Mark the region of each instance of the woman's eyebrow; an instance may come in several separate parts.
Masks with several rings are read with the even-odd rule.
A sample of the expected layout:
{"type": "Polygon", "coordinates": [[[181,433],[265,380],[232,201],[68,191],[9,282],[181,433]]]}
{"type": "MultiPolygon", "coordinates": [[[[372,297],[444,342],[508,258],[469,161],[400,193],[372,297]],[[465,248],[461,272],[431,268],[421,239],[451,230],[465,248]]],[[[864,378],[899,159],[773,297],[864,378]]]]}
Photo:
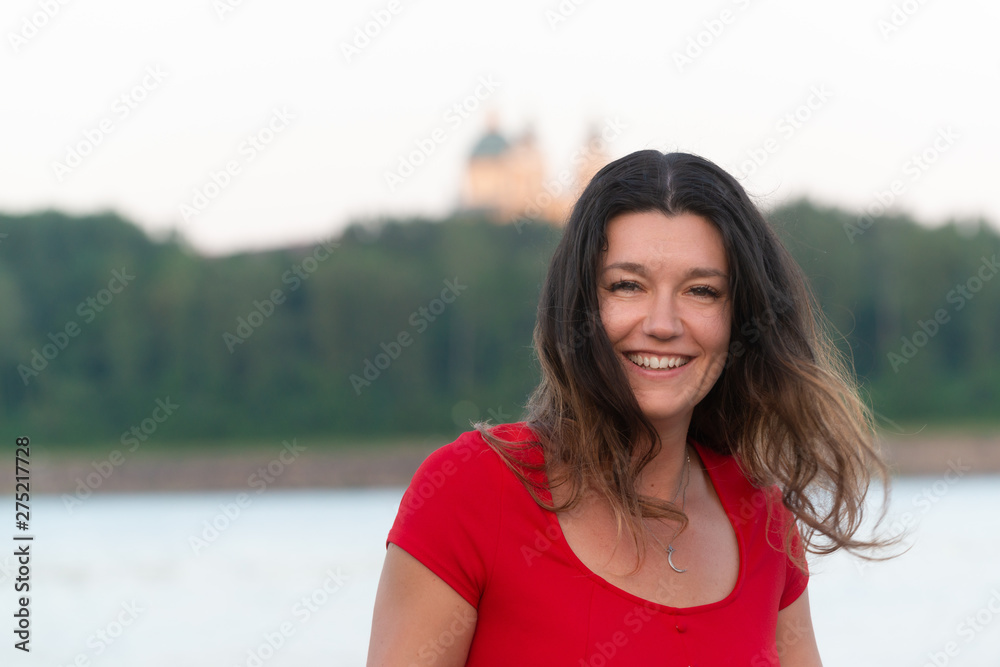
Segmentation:
{"type": "MultiPolygon", "coordinates": [[[[634,273],[643,277],[648,277],[649,273],[647,268],[643,265],[635,262],[622,261],[613,263],[604,267],[601,272],[602,274],[609,270],[618,269],[634,273]]],[[[684,279],[702,278],[711,277],[720,277],[728,280],[728,275],[720,269],[708,267],[692,267],[684,274],[684,279]]]]}
{"type": "Polygon", "coordinates": [[[601,272],[602,274],[609,270],[618,269],[634,273],[644,277],[648,277],[648,272],[645,266],[641,264],[633,262],[624,262],[615,262],[604,267],[601,272]]]}
{"type": "Polygon", "coordinates": [[[715,268],[701,267],[694,267],[689,269],[685,276],[686,279],[696,278],[717,277],[728,279],[728,275],[724,271],[715,268]]]}

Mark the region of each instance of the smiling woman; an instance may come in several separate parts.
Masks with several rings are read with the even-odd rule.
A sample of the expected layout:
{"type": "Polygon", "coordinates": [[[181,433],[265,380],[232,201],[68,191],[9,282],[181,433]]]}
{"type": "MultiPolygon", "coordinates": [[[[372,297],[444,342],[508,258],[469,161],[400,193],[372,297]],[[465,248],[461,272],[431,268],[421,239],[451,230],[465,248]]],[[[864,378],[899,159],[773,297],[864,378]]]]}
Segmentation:
{"type": "Polygon", "coordinates": [[[523,423],[478,427],[428,457],[406,491],[392,531],[375,607],[369,665],[773,665],[820,666],[810,618],[805,552],[863,551],[886,544],[857,538],[872,468],[886,482],[885,468],[873,449],[867,409],[824,331],[802,274],[736,180],[707,160],[689,154],[638,151],[599,171],[580,197],[553,257],[539,303],[534,343],[543,373],[523,423]]]}
{"type": "Polygon", "coordinates": [[[700,216],[684,213],[670,218],[657,210],[620,214],[607,224],[607,247],[598,285],[599,305],[603,327],[612,346],[621,356],[633,392],[643,413],[662,434],[671,429],[676,437],[684,438],[692,411],[714,385],[724,367],[730,335],[731,320],[726,255],[721,235],[713,225],[700,216]]]}

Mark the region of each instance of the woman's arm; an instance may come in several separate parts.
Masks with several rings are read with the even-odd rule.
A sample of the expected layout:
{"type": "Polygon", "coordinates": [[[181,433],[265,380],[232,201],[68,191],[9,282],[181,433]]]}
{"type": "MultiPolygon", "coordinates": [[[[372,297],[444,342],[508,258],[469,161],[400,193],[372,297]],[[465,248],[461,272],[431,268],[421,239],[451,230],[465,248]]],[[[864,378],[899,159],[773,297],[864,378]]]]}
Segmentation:
{"type": "Polygon", "coordinates": [[[376,596],[367,665],[371,667],[404,667],[434,665],[438,667],[461,667],[465,664],[477,620],[477,610],[446,583],[402,548],[390,542],[387,552],[376,596]]]}
{"type": "Polygon", "coordinates": [[[807,588],[796,600],[778,613],[776,636],[777,650],[782,667],[822,667],[821,661],[813,629],[808,598],[807,588]]]}

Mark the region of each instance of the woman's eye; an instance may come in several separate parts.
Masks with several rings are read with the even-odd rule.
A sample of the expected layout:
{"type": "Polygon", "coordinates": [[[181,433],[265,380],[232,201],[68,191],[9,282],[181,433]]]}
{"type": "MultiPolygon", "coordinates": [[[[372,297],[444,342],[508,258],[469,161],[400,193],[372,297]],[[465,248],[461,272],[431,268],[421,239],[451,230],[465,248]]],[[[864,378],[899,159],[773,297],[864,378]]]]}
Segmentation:
{"type": "Polygon", "coordinates": [[[623,280],[614,283],[609,287],[609,291],[613,292],[620,291],[637,291],[640,287],[635,281],[623,280]]]}
{"type": "Polygon", "coordinates": [[[690,291],[696,296],[714,298],[719,298],[721,292],[710,286],[704,285],[702,286],[696,286],[691,288],[690,291]]]}

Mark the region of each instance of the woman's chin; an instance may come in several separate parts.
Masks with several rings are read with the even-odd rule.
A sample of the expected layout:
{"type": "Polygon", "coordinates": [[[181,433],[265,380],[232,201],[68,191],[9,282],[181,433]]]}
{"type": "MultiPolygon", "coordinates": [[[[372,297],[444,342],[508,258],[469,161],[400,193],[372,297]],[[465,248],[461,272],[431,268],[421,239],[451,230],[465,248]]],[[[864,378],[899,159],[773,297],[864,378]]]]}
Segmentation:
{"type": "Polygon", "coordinates": [[[645,405],[641,402],[639,403],[645,417],[661,432],[671,430],[676,427],[682,427],[685,431],[693,415],[693,406],[663,405],[645,405]]]}

